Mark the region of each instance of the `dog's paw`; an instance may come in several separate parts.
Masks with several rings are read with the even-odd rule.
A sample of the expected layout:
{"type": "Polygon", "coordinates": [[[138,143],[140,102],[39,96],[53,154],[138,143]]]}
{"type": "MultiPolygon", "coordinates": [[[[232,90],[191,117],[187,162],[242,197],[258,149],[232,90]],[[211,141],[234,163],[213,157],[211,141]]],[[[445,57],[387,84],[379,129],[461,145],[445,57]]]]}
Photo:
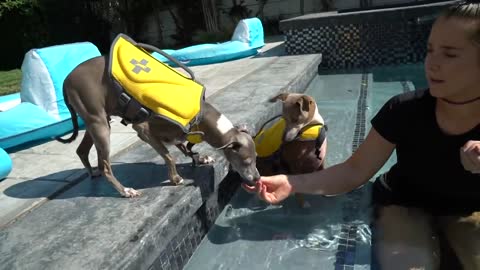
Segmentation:
{"type": "Polygon", "coordinates": [[[124,192],[123,196],[129,198],[136,197],[141,195],[141,192],[134,190],[136,189],[130,188],[124,188],[124,192]]]}
{"type": "Polygon", "coordinates": [[[198,160],[198,163],[201,165],[211,164],[215,162],[215,159],[209,156],[200,156],[198,160]]]}
{"type": "Polygon", "coordinates": [[[181,176],[177,175],[178,176],[173,177],[171,181],[174,185],[181,185],[184,181],[184,180],[181,176]]]}

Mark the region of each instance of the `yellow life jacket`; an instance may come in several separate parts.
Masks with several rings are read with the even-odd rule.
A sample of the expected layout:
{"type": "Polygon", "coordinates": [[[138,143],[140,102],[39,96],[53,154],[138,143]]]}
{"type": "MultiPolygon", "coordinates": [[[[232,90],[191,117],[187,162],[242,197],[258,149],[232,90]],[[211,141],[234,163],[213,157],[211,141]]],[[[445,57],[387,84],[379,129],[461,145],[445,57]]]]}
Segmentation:
{"type": "Polygon", "coordinates": [[[198,127],[197,125],[193,126],[192,127],[189,134],[187,134],[186,138],[189,143],[194,144],[198,144],[202,142],[203,142],[203,137],[201,132],[199,132],[198,127]]]}
{"type": "Polygon", "coordinates": [[[188,131],[193,123],[195,123],[200,112],[205,99],[204,92],[205,90],[203,85],[175,70],[157,59],[127,36],[123,34],[119,34],[114,41],[111,47],[109,68],[111,76],[119,83],[126,93],[157,116],[171,121],[179,125],[184,131],[188,131]]]}
{"type": "MultiPolygon", "coordinates": [[[[283,143],[283,136],[286,124],[284,119],[281,117],[277,120],[269,127],[265,129],[261,129],[254,139],[257,153],[258,157],[264,158],[269,157],[273,155],[278,151],[279,151],[283,143]]],[[[306,141],[312,141],[319,140],[319,146],[324,141],[325,137],[326,126],[319,124],[311,125],[306,127],[300,131],[295,140],[306,141]]]]}

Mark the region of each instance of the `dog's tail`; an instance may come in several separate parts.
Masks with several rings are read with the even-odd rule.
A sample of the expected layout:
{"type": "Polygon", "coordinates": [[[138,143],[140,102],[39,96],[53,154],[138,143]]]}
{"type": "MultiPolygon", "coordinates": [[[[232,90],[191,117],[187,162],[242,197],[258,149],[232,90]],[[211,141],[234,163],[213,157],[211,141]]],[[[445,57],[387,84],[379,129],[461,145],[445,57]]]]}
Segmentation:
{"type": "Polygon", "coordinates": [[[67,96],[65,93],[65,87],[63,90],[64,100],[67,107],[71,115],[71,118],[73,126],[73,132],[70,138],[64,139],[60,137],[56,137],[55,139],[60,142],[65,143],[70,143],[74,141],[77,137],[78,135],[79,127],[78,122],[77,115],[73,107],[69,104],[67,96]]]}

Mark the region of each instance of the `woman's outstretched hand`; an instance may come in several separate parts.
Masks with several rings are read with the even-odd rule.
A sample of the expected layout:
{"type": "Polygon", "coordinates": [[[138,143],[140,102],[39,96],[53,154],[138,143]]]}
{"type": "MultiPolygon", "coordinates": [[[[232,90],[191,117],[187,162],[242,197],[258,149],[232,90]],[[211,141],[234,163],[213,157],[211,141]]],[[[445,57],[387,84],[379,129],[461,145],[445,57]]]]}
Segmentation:
{"type": "Polygon", "coordinates": [[[476,174],[480,174],[480,141],[476,141],[470,140],[460,149],[460,154],[461,162],[465,170],[469,171],[472,173],[476,174]]]}
{"type": "Polygon", "coordinates": [[[292,187],[288,180],[287,176],[283,174],[266,177],[261,177],[257,182],[255,186],[249,186],[242,183],[242,186],[247,192],[254,193],[256,192],[259,198],[271,204],[278,204],[289,196],[292,191],[292,187]]]}

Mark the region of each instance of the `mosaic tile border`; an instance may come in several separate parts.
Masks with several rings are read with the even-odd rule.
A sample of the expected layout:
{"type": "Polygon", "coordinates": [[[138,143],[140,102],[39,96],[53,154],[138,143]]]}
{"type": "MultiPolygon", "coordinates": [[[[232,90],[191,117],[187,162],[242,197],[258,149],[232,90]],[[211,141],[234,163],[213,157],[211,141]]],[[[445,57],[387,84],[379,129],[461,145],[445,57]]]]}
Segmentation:
{"type": "MultiPolygon", "coordinates": [[[[356,224],[351,222],[355,219],[359,210],[357,202],[364,196],[364,189],[357,189],[349,194],[350,199],[343,207],[343,222],[339,238],[339,243],[336,254],[335,270],[353,270],[355,265],[356,247],[359,240],[358,228],[356,224]]],[[[360,95],[358,99],[356,121],[352,145],[352,152],[355,152],[364,139],[366,134],[366,108],[368,89],[368,73],[364,72],[363,71],[360,86],[360,95]]]]}
{"type": "Polygon", "coordinates": [[[358,99],[357,106],[356,122],[355,127],[352,145],[352,153],[356,151],[356,150],[360,145],[363,141],[366,134],[366,113],[367,101],[368,77],[368,73],[363,72],[361,80],[360,89],[360,95],[358,99]]]}
{"type": "Polygon", "coordinates": [[[414,63],[423,61],[426,51],[426,44],[433,21],[441,9],[437,6],[430,9],[423,7],[416,9],[404,10],[390,11],[371,13],[362,13],[345,16],[340,14],[322,17],[314,17],[310,19],[286,20],[282,29],[285,36],[285,47],[286,53],[291,55],[302,54],[321,53],[323,58],[320,66],[324,69],[341,69],[366,68],[381,65],[393,65],[414,63]],[[389,14],[388,19],[384,17],[389,14]]]}
{"type": "Polygon", "coordinates": [[[233,196],[240,185],[241,180],[236,173],[230,172],[220,184],[216,192],[212,193],[197,211],[173,238],[149,268],[149,270],[181,270],[186,265],[188,261],[223,209],[233,196]]]}
{"type": "Polygon", "coordinates": [[[291,55],[300,54],[322,53],[322,61],[321,66],[328,69],[350,68],[361,68],[372,67],[378,65],[391,65],[413,63],[423,61],[426,52],[425,45],[427,41],[431,23],[418,25],[414,24],[390,23],[392,24],[372,23],[357,25],[345,25],[323,26],[319,28],[308,28],[296,30],[290,30],[286,32],[286,53],[291,55]]]}

